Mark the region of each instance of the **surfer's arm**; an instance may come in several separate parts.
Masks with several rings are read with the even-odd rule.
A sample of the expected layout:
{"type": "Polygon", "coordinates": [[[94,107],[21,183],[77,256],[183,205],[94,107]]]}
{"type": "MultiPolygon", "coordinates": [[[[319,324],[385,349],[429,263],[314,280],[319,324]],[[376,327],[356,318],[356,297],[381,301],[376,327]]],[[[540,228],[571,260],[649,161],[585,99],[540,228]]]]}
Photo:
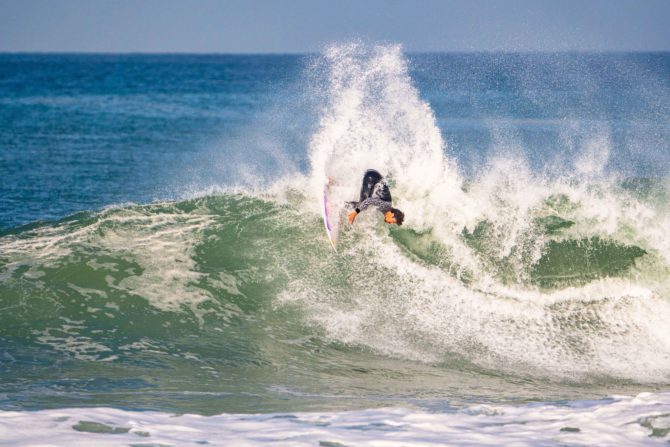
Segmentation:
{"type": "Polygon", "coordinates": [[[371,206],[375,207],[384,214],[392,210],[391,203],[380,199],[375,197],[370,197],[361,202],[355,209],[350,212],[348,216],[348,220],[349,224],[353,224],[354,221],[358,214],[371,206]]]}
{"type": "Polygon", "coordinates": [[[370,207],[376,207],[380,212],[385,213],[392,210],[391,202],[387,201],[374,197],[370,197],[361,202],[356,209],[356,211],[361,212],[370,207]]]}

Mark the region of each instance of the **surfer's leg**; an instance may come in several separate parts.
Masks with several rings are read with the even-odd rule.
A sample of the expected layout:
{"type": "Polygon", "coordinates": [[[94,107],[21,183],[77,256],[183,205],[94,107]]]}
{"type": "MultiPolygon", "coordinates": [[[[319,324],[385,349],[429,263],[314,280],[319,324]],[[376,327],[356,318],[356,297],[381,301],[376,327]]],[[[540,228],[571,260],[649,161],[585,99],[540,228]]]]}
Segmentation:
{"type": "Polygon", "coordinates": [[[365,173],[363,177],[362,185],[360,194],[360,198],[359,202],[362,202],[366,199],[371,197],[374,190],[375,186],[378,182],[382,180],[382,175],[377,171],[372,169],[368,169],[365,173]]]}
{"type": "Polygon", "coordinates": [[[376,184],[372,196],[375,198],[391,203],[392,201],[390,190],[385,180],[382,180],[376,184]]]}

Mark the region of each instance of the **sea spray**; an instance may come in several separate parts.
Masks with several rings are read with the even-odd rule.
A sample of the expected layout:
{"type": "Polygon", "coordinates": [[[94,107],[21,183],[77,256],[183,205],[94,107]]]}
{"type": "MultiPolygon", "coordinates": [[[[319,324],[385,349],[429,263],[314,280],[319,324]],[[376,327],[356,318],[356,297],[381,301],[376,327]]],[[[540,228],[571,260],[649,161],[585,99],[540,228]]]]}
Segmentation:
{"type": "MultiPolygon", "coordinates": [[[[317,191],[326,174],[348,185],[353,199],[360,178],[353,174],[372,166],[390,178],[396,203],[408,216],[405,227],[388,231],[369,221],[342,230],[341,248],[347,267],[357,265],[349,274],[333,273],[347,282],[338,293],[311,282],[306,288],[302,275],[291,282],[282,300],[298,304],[314,322],[336,340],[373,349],[384,354],[448,365],[454,357],[493,371],[580,381],[606,375],[636,381],[667,380],[670,368],[669,336],[658,322],[670,315],[667,300],[655,286],[660,278],[650,278],[634,268],[642,256],[664,271],[665,241],[647,237],[649,227],[658,225],[657,211],[619,187],[615,179],[603,175],[609,152],[607,137],[592,140],[574,160],[576,176],[532,172],[521,158],[500,155],[473,179],[464,182],[442,139],[428,104],[420,98],[408,74],[406,61],[398,46],[366,47],[357,43],[329,48],[323,56],[329,97],[311,144],[312,188],[317,191]],[[431,240],[417,249],[416,238],[431,240]],[[436,257],[425,255],[426,244],[436,257]],[[569,270],[570,263],[582,269],[569,270]]],[[[311,273],[327,279],[329,272],[311,273]]]]}

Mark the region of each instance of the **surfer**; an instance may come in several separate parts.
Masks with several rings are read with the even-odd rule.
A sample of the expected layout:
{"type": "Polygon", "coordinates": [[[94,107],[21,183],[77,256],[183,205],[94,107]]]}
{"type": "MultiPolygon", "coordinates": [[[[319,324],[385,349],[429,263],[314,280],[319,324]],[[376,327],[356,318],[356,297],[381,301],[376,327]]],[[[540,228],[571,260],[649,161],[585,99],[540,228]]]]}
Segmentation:
{"type": "Polygon", "coordinates": [[[348,214],[348,223],[352,224],[359,213],[372,206],[375,207],[384,214],[385,223],[392,224],[402,225],[404,218],[404,213],[398,209],[392,207],[392,200],[390,191],[387,182],[379,172],[373,169],[369,169],[364,173],[359,202],[350,202],[355,208],[348,214]]]}

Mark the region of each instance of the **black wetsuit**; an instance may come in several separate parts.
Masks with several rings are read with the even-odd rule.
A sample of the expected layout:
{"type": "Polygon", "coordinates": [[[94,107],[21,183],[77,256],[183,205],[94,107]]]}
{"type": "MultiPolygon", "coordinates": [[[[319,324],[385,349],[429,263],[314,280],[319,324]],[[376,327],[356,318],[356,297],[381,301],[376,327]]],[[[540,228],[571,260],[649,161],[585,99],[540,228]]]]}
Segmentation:
{"type": "Polygon", "coordinates": [[[363,177],[363,181],[360,194],[360,199],[358,203],[353,203],[355,209],[358,213],[372,206],[376,207],[380,212],[385,213],[392,210],[392,200],[389,188],[383,176],[376,170],[371,169],[366,171],[363,177]]]}

